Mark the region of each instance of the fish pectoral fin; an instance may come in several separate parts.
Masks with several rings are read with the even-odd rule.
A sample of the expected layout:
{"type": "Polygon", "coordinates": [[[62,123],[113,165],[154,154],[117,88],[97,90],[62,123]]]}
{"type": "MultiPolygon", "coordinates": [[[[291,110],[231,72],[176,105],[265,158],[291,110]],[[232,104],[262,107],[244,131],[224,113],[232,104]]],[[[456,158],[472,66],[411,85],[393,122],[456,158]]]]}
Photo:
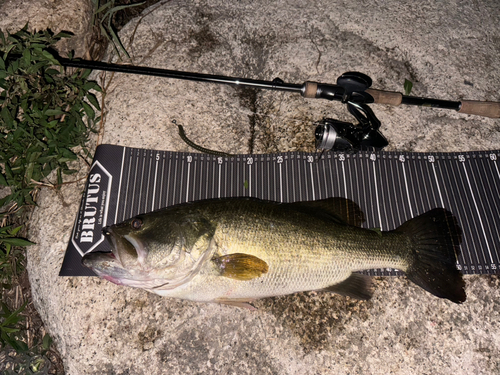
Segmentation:
{"type": "Polygon", "coordinates": [[[258,309],[249,303],[253,300],[241,299],[226,299],[220,298],[222,299],[218,299],[214,300],[214,302],[227,305],[246,309],[250,310],[255,311],[258,309]]]}
{"type": "Polygon", "coordinates": [[[212,259],[219,271],[221,276],[238,280],[250,280],[259,277],[263,274],[268,272],[268,266],[266,262],[255,256],[242,253],[235,253],[217,257],[212,259]]]}
{"type": "Polygon", "coordinates": [[[331,292],[361,300],[368,300],[372,297],[371,284],[371,278],[365,275],[354,273],[352,273],[348,278],[341,282],[320,290],[325,291],[331,292]]]}

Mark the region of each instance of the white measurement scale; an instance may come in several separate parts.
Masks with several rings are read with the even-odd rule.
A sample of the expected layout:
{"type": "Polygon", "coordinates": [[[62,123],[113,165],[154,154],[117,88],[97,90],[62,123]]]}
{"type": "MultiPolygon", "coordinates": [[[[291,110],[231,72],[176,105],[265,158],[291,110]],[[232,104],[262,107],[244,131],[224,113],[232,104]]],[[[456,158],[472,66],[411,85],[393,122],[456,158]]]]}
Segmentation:
{"type": "MultiPolygon", "coordinates": [[[[498,274],[500,241],[500,172],[498,162],[500,151],[449,153],[363,152],[352,154],[325,152],[318,161],[319,153],[290,152],[286,153],[224,157],[202,154],[147,150],[108,145],[102,145],[97,148],[94,161],[60,274],[66,276],[93,275],[92,271],[81,265],[81,256],[90,251],[109,251],[110,247],[100,230],[105,226],[120,222],[134,216],[183,202],[214,198],[237,197],[253,197],[280,202],[290,202],[316,200],[332,197],[346,197],[357,203],[365,213],[366,221],[362,227],[392,230],[411,218],[437,207],[447,208],[456,216],[463,231],[463,241],[457,266],[465,274],[498,274]]],[[[393,270],[380,269],[369,272],[373,275],[396,275],[393,270]]]]}

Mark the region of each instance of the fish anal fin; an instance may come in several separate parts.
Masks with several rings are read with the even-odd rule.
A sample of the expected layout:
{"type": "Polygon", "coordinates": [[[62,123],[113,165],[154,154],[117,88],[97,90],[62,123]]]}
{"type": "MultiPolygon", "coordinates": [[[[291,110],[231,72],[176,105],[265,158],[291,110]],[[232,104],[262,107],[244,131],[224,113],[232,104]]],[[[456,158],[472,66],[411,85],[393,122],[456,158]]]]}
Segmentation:
{"type": "Polygon", "coordinates": [[[242,253],[234,253],[214,258],[213,261],[217,266],[221,276],[238,280],[250,280],[259,277],[263,274],[267,273],[269,268],[266,262],[255,256],[242,253]]]}
{"type": "Polygon", "coordinates": [[[253,300],[241,299],[226,299],[220,298],[222,299],[218,299],[214,300],[214,302],[231,306],[247,309],[252,311],[256,311],[258,309],[249,303],[253,300]]]}
{"type": "Polygon", "coordinates": [[[371,279],[369,276],[355,273],[352,273],[348,278],[341,282],[320,290],[331,292],[361,300],[368,300],[372,297],[371,284],[371,279]]]}

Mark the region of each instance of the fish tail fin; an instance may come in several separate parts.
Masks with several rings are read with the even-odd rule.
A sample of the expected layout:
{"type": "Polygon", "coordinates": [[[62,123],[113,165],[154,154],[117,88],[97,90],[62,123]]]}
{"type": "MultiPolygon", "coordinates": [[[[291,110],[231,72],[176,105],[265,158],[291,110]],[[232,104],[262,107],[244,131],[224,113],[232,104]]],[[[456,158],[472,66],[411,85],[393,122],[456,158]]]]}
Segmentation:
{"type": "Polygon", "coordinates": [[[456,218],[448,211],[442,208],[436,208],[408,221],[395,230],[398,232],[403,232],[411,238],[412,246],[412,254],[410,263],[406,271],[407,277],[422,288],[438,297],[447,299],[456,303],[461,303],[466,300],[465,285],[461,272],[456,267],[456,261],[459,254],[459,247],[462,240],[462,232],[456,218]]]}

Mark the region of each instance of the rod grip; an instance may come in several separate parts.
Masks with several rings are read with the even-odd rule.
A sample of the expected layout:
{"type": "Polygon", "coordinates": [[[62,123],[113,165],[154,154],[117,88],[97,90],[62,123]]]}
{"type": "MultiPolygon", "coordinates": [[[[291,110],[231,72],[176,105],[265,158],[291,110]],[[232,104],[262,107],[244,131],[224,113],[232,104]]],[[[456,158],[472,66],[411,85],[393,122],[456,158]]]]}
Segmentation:
{"type": "Polygon", "coordinates": [[[367,89],[364,91],[374,98],[374,103],[383,104],[387,104],[397,106],[401,104],[403,97],[402,93],[396,92],[386,91],[374,89],[367,89]]]}
{"type": "Polygon", "coordinates": [[[483,116],[493,118],[500,118],[500,102],[471,101],[461,101],[461,105],[459,113],[469,114],[483,116]]]}
{"type": "Polygon", "coordinates": [[[316,98],[318,86],[318,84],[317,82],[307,81],[306,83],[305,81],[303,95],[306,98],[316,98]]]}

